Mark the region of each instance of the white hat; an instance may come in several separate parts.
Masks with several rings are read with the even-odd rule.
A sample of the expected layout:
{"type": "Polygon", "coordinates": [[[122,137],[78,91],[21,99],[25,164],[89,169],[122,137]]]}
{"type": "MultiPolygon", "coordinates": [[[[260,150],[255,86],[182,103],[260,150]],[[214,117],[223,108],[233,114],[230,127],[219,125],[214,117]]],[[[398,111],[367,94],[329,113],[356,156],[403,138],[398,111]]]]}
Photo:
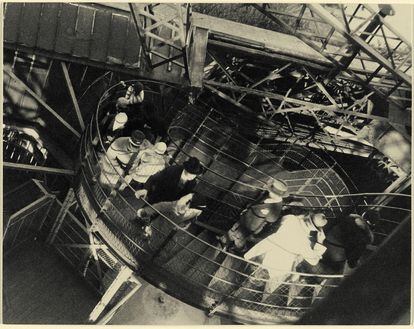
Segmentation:
{"type": "Polygon", "coordinates": [[[156,143],[154,147],[154,151],[158,154],[163,155],[167,149],[167,145],[163,142],[159,142],[157,143],[156,143]]]}
{"type": "Polygon", "coordinates": [[[125,124],[127,122],[128,118],[127,114],[123,112],[118,113],[115,117],[115,121],[120,124],[125,124]]]}
{"type": "Polygon", "coordinates": [[[316,214],[311,214],[310,217],[311,222],[315,227],[316,228],[320,228],[325,226],[328,222],[326,218],[325,214],[321,213],[314,213],[316,214]]]}

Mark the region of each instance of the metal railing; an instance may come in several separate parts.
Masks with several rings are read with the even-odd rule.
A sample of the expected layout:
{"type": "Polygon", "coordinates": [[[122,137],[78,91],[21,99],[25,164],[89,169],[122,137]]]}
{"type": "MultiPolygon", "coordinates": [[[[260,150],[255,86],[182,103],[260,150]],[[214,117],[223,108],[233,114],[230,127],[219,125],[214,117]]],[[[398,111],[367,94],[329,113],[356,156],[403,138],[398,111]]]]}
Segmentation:
{"type": "MultiPolygon", "coordinates": [[[[140,223],[136,219],[136,210],[145,205],[151,207],[145,200],[138,200],[133,196],[134,191],[121,175],[118,180],[128,186],[123,192],[107,189],[100,184],[98,177],[101,173],[101,161],[107,156],[99,125],[100,112],[122,86],[116,84],[101,97],[96,113],[82,136],[80,155],[82,163],[78,177],[79,185],[75,192],[79,194],[79,188],[83,188],[88,196],[87,200],[83,199],[80,206],[92,222],[98,217],[112,234],[101,233],[104,241],[118,252],[126,250],[135,257],[140,266],[133,269],[152,277],[152,281],[166,282],[166,291],[200,307],[215,312],[230,314],[244,320],[247,313],[259,323],[268,323],[295,319],[311,307],[312,303],[321,298],[338,285],[343,277],[343,273],[330,270],[319,270],[318,274],[295,271],[287,271],[276,268],[266,268],[260,262],[250,261],[226,251],[220,247],[210,232],[184,229],[153,207],[159,215],[151,224],[153,233],[150,239],[144,239],[140,223]],[[270,280],[269,271],[283,272],[285,277],[276,290],[267,294],[262,291],[264,285],[270,280]],[[95,212],[88,212],[89,207],[93,208],[95,212]],[[145,268],[151,268],[150,276],[145,268]],[[92,204],[87,207],[86,202],[92,204]]],[[[209,183],[217,194],[224,193],[249,200],[252,198],[215,183],[209,183]]],[[[206,166],[206,172],[216,175],[232,184],[241,184],[237,179],[229,178],[206,166]]],[[[156,88],[151,88],[151,82],[146,81],[146,96],[157,93],[156,88]]],[[[255,173],[266,174],[248,163],[243,163],[245,167],[250,169],[255,173]]],[[[252,191],[257,193],[264,186],[247,184],[252,191]]],[[[274,161],[271,156],[256,147],[255,151],[274,161]]],[[[200,180],[206,187],[205,173],[200,180]]],[[[321,197],[315,194],[306,197],[310,199],[321,197]]],[[[243,162],[234,157],[229,157],[239,164],[243,162]]],[[[336,198],[344,196],[333,193],[332,197],[336,198]]],[[[331,205],[320,208],[328,209],[336,207],[331,205]]],[[[209,215],[214,216],[218,213],[213,210],[209,215]]],[[[198,188],[197,193],[203,194],[202,189],[198,188]]],[[[173,159],[180,164],[180,158],[173,159]]],[[[134,265],[126,259],[126,264],[134,265]]],[[[202,195],[211,199],[211,195],[202,195]]],[[[347,192],[346,197],[353,196],[347,192]]],[[[167,88],[175,88],[166,84],[167,88]]],[[[262,184],[263,180],[256,180],[262,184]]]]}

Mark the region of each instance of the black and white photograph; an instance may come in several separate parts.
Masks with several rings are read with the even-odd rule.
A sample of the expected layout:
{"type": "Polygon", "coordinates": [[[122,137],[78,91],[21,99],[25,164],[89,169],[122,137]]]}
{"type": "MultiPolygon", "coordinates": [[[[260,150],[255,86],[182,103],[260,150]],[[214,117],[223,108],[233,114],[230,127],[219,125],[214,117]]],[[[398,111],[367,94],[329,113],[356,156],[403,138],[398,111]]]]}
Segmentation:
{"type": "Polygon", "coordinates": [[[251,3],[2,2],[3,41],[2,310],[2,324],[87,325],[412,325],[411,126],[413,4],[405,3],[251,3]]]}

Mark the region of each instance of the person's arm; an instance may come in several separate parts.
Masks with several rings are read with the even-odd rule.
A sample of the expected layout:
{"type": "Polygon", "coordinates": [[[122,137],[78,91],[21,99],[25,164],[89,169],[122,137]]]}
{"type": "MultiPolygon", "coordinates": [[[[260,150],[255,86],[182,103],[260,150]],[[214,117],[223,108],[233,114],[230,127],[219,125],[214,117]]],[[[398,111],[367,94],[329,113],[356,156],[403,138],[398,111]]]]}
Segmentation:
{"type": "Polygon", "coordinates": [[[269,237],[264,240],[261,241],[254,246],[247,252],[245,253],[243,257],[247,260],[251,259],[255,257],[263,254],[266,253],[276,246],[270,242],[270,237],[269,237]]]}

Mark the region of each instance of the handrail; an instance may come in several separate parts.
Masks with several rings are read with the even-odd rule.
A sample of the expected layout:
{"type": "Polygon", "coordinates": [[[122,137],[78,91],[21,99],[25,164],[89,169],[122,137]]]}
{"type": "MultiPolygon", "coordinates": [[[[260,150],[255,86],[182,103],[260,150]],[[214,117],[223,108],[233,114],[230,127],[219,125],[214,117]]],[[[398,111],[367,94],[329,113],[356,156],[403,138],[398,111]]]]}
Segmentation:
{"type": "MultiPolygon", "coordinates": [[[[100,159],[95,148],[98,147],[103,154],[109,164],[117,175],[119,180],[126,184],[128,189],[135,191],[130,184],[126,182],[124,177],[118,174],[113,165],[107,157],[99,126],[100,111],[104,102],[108,100],[113,90],[117,88],[120,84],[116,84],[107,90],[101,97],[98,103],[96,112],[86,130],[82,139],[80,152],[82,157],[83,147],[87,156],[83,157],[87,163],[88,171],[93,175],[102,173],[100,159]],[[98,139],[98,145],[92,148],[92,142],[94,139],[94,131],[98,139]]],[[[302,277],[309,277],[325,279],[340,279],[345,276],[342,274],[316,274],[293,271],[288,271],[271,267],[266,267],[261,264],[230,253],[221,249],[216,246],[211,244],[181,227],[150,204],[146,200],[142,200],[146,206],[151,207],[157,214],[159,218],[170,226],[173,231],[182,233],[186,236],[191,237],[192,241],[197,241],[211,249],[235,260],[240,261],[246,267],[248,265],[267,270],[285,273],[287,275],[298,275],[302,277]]],[[[241,270],[227,266],[203,254],[191,249],[190,247],[173,238],[173,242],[180,247],[180,251],[188,252],[209,263],[244,278],[250,278],[256,281],[266,282],[270,280],[256,277],[252,277],[241,270]]],[[[205,289],[213,291],[228,298],[234,299],[250,303],[280,309],[294,309],[303,310],[308,307],[293,307],[263,303],[235,296],[232,296],[233,291],[228,295],[203,284],[185,274],[173,270],[174,275],[177,275],[194,282],[205,289]]],[[[233,282],[228,281],[212,272],[203,272],[202,268],[196,266],[182,259],[174,258],[179,262],[194,270],[198,271],[211,278],[242,289],[257,293],[265,294],[264,292],[243,286],[233,282]]],[[[111,212],[107,209],[102,209],[103,204],[100,204],[101,211],[121,235],[125,238],[135,247],[146,255],[150,255],[152,251],[147,250],[129,237],[129,235],[120,228],[118,224],[111,219],[111,212]]],[[[316,195],[292,194],[292,195],[329,198],[348,197],[360,196],[375,195],[406,196],[402,194],[388,193],[350,193],[339,195],[316,195]]],[[[320,287],[320,284],[310,284],[298,282],[292,282],[286,279],[279,283],[287,286],[320,287]]],[[[250,198],[241,194],[202,180],[204,183],[212,185],[217,189],[231,193],[240,197],[250,198]]],[[[111,201],[111,209],[119,213],[122,220],[128,220],[116,204],[111,201]]],[[[355,207],[354,205],[344,205],[342,206],[335,206],[305,207],[308,208],[322,208],[326,209],[337,208],[355,207]]],[[[129,208],[133,211],[136,209],[119,193],[117,197],[129,208]]],[[[165,239],[169,235],[151,224],[152,228],[165,239]]],[[[274,293],[270,293],[270,295],[289,297],[301,299],[302,296],[293,296],[274,293]]],[[[108,200],[109,195],[106,194],[104,189],[97,183],[104,197],[108,200]]],[[[218,173],[217,174],[230,182],[242,183],[231,179],[218,173]]],[[[86,172],[82,171],[85,182],[89,185],[89,181],[86,172]]],[[[324,287],[335,288],[337,285],[328,284],[323,284],[324,287]]],[[[261,189],[257,186],[253,186],[248,184],[243,184],[257,190],[261,189]]],[[[375,207],[374,205],[356,205],[356,207],[375,207]]],[[[155,262],[156,265],[171,271],[169,268],[155,262]]],[[[173,143],[179,150],[183,151],[171,137],[173,143]]],[[[222,154],[226,154],[212,145],[209,145],[222,154]]],[[[323,297],[316,296],[303,298],[316,299],[323,297]]],[[[244,163],[246,167],[257,169],[244,163]]],[[[156,93],[155,91],[149,90],[148,92],[156,93]]],[[[258,170],[261,174],[267,174],[262,172],[258,170]]],[[[103,173],[107,178],[107,173],[103,173]]],[[[211,172],[215,173],[212,169],[211,172]]]]}
{"type": "MultiPolygon", "coordinates": [[[[225,253],[227,255],[243,261],[252,265],[260,266],[263,268],[262,264],[252,261],[248,261],[243,258],[233,254],[229,253],[211,245],[210,245],[203,240],[189,232],[186,233],[192,237],[192,238],[206,244],[211,247],[212,247],[218,251],[225,253]]],[[[160,216],[165,219],[177,229],[175,230],[186,231],[170,219],[156,209],[151,206],[146,200],[142,200],[145,204],[153,209],[160,216]]],[[[317,276],[317,275],[299,272],[295,272],[293,271],[287,272],[283,270],[284,273],[294,274],[298,274],[306,276],[317,276]]],[[[97,111],[95,117],[95,121],[97,128],[99,125],[97,121],[99,116],[97,115],[100,108],[102,97],[98,104],[97,111]]],[[[99,141],[102,150],[105,150],[102,139],[99,129],[97,131],[99,137],[99,141]]],[[[122,180],[131,190],[135,191],[130,185],[130,184],[125,181],[124,177],[119,176],[122,180]]],[[[343,277],[341,276],[336,276],[328,275],[326,276],[322,276],[320,277],[332,278],[343,277]]],[[[104,96],[108,95],[108,91],[113,88],[117,87],[120,84],[117,84],[108,89],[104,96]]],[[[276,271],[281,271],[275,268],[269,268],[276,271]]],[[[113,170],[115,168],[112,166],[113,170]]]]}

